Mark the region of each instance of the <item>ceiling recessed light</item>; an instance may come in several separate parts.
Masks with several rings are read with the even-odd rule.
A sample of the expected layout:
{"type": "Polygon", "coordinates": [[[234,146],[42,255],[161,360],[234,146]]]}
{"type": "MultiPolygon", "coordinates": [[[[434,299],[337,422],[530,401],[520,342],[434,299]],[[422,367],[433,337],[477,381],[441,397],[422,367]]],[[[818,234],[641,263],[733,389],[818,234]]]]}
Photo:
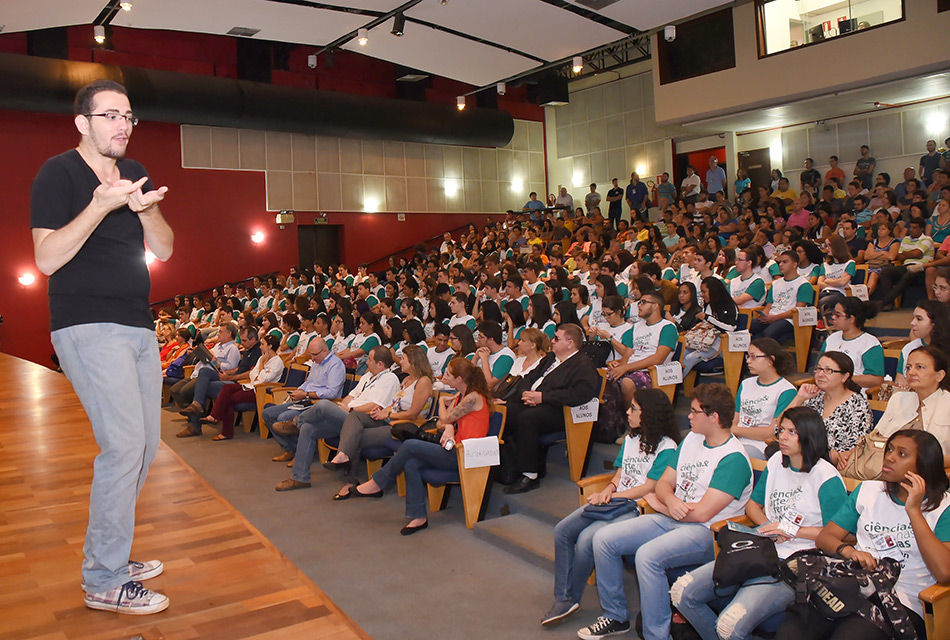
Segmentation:
{"type": "Polygon", "coordinates": [[[255,35],[262,30],[258,28],[253,28],[236,26],[227,31],[226,35],[240,36],[245,37],[250,37],[255,35]]]}

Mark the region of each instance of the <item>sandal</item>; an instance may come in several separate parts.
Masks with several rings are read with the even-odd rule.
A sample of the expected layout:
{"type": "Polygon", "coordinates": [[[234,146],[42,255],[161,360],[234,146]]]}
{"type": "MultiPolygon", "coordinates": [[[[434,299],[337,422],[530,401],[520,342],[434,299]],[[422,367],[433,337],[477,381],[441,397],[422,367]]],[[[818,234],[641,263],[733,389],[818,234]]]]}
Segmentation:
{"type": "Polygon", "coordinates": [[[205,416],[207,417],[199,418],[199,422],[203,424],[214,425],[219,423],[221,421],[211,416],[205,416]]]}
{"type": "Polygon", "coordinates": [[[212,441],[220,441],[229,440],[233,438],[233,436],[226,436],[222,434],[218,434],[211,438],[212,441]]]}

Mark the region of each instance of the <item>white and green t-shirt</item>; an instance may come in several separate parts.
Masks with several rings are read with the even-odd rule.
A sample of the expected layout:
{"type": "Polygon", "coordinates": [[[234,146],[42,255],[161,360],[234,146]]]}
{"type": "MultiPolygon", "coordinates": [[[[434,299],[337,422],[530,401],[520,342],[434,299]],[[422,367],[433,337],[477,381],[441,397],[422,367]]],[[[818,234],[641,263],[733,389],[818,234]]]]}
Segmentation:
{"type": "Polygon", "coordinates": [[[799,276],[803,277],[807,279],[816,278],[820,275],[821,265],[813,264],[804,267],[800,266],[797,269],[799,276]]]}
{"type": "Polygon", "coordinates": [[[428,359],[433,372],[437,376],[441,375],[444,371],[450,359],[455,355],[455,351],[451,348],[447,348],[443,351],[439,352],[434,348],[429,348],[426,353],[428,359]]]}
{"type": "MultiPolygon", "coordinates": [[[[901,572],[895,587],[895,591],[903,605],[923,616],[923,609],[918,597],[919,592],[935,583],[935,579],[924,562],[904,504],[891,499],[887,492],[885,483],[881,481],[865,481],[857,487],[831,519],[834,523],[857,537],[856,548],[877,557],[893,557],[901,562],[901,572]]],[[[942,501],[936,509],[922,513],[939,541],[946,543],[950,541],[950,516],[946,515],[950,501],[950,494],[944,494],[942,501]]]]}
{"type": "Polygon", "coordinates": [[[842,331],[837,331],[830,334],[821,349],[821,353],[836,351],[842,352],[848,355],[854,364],[854,375],[865,375],[885,376],[885,362],[883,348],[878,338],[870,334],[863,332],[858,336],[850,340],[844,339],[842,331]]]}
{"type": "Polygon", "coordinates": [[[690,431],[680,444],[669,464],[676,472],[674,496],[687,503],[698,503],[709,489],[716,489],[734,497],[730,503],[702,525],[708,526],[715,522],[741,515],[752,491],[752,471],[751,464],[743,446],[736,437],[731,437],[721,445],[713,447],[707,445],[703,436],[690,431]]]}
{"type": "MultiPolygon", "coordinates": [[[[837,279],[842,278],[846,274],[852,278],[856,275],[856,265],[853,259],[843,263],[822,264],[819,274],[827,279],[837,279]]],[[[836,287],[825,287],[824,291],[835,291],[844,294],[846,293],[845,286],[838,286],[836,287]]]]}
{"type": "Polygon", "coordinates": [[[524,286],[533,294],[543,293],[545,289],[545,284],[540,280],[538,280],[533,283],[525,282],[524,286]]]}
{"type": "MultiPolygon", "coordinates": [[[[797,391],[794,385],[784,378],[780,378],[775,382],[769,385],[765,385],[760,382],[758,376],[754,376],[741,381],[736,396],[736,414],[739,418],[736,436],[744,428],[762,427],[767,426],[786,409],[796,395],[797,391]]],[[[765,441],[738,436],[743,445],[754,447],[761,452],[765,451],[765,441]]]]}
{"type": "Polygon", "coordinates": [[[917,348],[926,344],[922,339],[916,339],[906,344],[901,350],[901,353],[898,362],[897,373],[901,374],[905,374],[905,367],[910,353],[917,348]]]}
{"type": "Polygon", "coordinates": [[[678,334],[675,323],[662,319],[652,325],[645,322],[636,323],[632,330],[632,345],[633,351],[626,362],[632,363],[646,358],[655,354],[659,346],[665,346],[671,348],[664,362],[669,362],[673,357],[678,339],[678,334]]]}
{"type": "Polygon", "coordinates": [[[614,467],[621,469],[621,477],[617,491],[622,491],[642,485],[648,480],[658,480],[669,465],[671,459],[676,450],[676,443],[668,437],[663,437],[652,454],[644,453],[641,448],[640,434],[632,436],[627,435],[624,439],[621,449],[614,463],[614,467]]]}
{"type": "Polygon", "coordinates": [[[365,335],[361,333],[357,333],[348,347],[353,350],[361,349],[365,352],[362,356],[355,358],[358,368],[365,364],[368,358],[368,354],[371,349],[382,344],[381,338],[375,333],[365,335]]]}
{"type": "MultiPolygon", "coordinates": [[[[826,460],[820,458],[808,473],[804,473],[790,466],[784,468],[782,453],[777,451],[769,460],[753,490],[751,500],[762,506],[769,522],[780,522],[784,519],[788,523],[802,527],[823,527],[830,521],[847,498],[846,488],[836,468],[826,460]]],[[[814,541],[798,537],[776,544],[777,555],[783,559],[800,550],[815,548],[814,541]]]]}
{"type": "Polygon", "coordinates": [[[814,300],[814,289],[807,279],[800,276],[790,281],[783,278],[774,281],[766,296],[766,303],[771,303],[770,314],[775,315],[790,311],[797,306],[797,303],[801,302],[810,306],[814,300]]]}
{"type": "Polygon", "coordinates": [[[312,331],[310,332],[302,332],[298,334],[298,338],[295,346],[294,357],[298,357],[306,353],[311,340],[318,336],[317,331],[312,331]]]}
{"type": "Polygon", "coordinates": [[[489,355],[489,365],[493,377],[498,380],[504,379],[511,369],[514,363],[516,356],[506,345],[495,353],[489,355]]]}
{"type": "Polygon", "coordinates": [[[474,317],[470,315],[465,315],[461,316],[453,315],[448,322],[449,327],[453,328],[458,325],[464,325],[474,332],[476,329],[477,323],[474,317]]]}
{"type": "MultiPolygon", "coordinates": [[[[608,324],[603,328],[610,334],[612,338],[616,340],[626,347],[633,347],[633,327],[624,321],[615,327],[608,324]]],[[[614,348],[609,358],[611,360],[619,360],[622,356],[614,348]]]]}
{"type": "Polygon", "coordinates": [[[729,289],[731,298],[736,298],[747,293],[752,296],[753,299],[741,304],[739,308],[751,308],[761,306],[766,297],[766,290],[765,281],[759,276],[753,273],[748,278],[736,277],[729,281],[729,289]]]}

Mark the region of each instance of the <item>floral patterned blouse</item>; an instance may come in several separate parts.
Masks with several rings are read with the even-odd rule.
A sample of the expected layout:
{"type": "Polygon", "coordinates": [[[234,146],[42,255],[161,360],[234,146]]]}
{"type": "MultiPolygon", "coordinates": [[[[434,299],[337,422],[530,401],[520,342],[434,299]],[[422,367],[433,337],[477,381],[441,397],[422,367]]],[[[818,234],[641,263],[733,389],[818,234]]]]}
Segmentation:
{"type": "MultiPolygon", "coordinates": [[[[824,419],[828,438],[829,450],[846,451],[855,447],[862,436],[869,432],[873,429],[873,414],[867,399],[862,393],[853,393],[848,399],[835,408],[831,415],[824,419]]],[[[805,401],[804,406],[811,408],[823,415],[825,396],[825,392],[820,392],[817,396],[805,401]]]]}

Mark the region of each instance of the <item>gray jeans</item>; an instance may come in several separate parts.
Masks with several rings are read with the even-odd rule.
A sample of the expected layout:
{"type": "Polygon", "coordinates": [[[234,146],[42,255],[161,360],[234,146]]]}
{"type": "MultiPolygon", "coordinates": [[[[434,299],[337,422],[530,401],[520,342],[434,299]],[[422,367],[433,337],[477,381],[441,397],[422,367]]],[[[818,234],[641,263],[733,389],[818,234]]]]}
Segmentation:
{"type": "Polygon", "coordinates": [[[345,418],[340,434],[339,450],[347,455],[351,463],[351,471],[344,477],[347,483],[358,483],[357,467],[360,462],[360,456],[363,449],[384,446],[391,442],[396,442],[391,435],[391,426],[389,422],[384,420],[375,420],[369,414],[361,412],[352,412],[345,418]]]}
{"type": "Polygon", "coordinates": [[[95,593],[111,589],[129,581],[128,562],[133,539],[136,501],[145,481],[149,467],[156,455],[160,436],[160,412],[162,376],[158,347],[153,330],[108,323],[93,323],[68,327],[52,332],[51,339],[62,369],[71,383],[90,421],[100,453],[96,458],[90,496],[89,519],[83,551],[82,578],[86,592],[95,593]]]}

